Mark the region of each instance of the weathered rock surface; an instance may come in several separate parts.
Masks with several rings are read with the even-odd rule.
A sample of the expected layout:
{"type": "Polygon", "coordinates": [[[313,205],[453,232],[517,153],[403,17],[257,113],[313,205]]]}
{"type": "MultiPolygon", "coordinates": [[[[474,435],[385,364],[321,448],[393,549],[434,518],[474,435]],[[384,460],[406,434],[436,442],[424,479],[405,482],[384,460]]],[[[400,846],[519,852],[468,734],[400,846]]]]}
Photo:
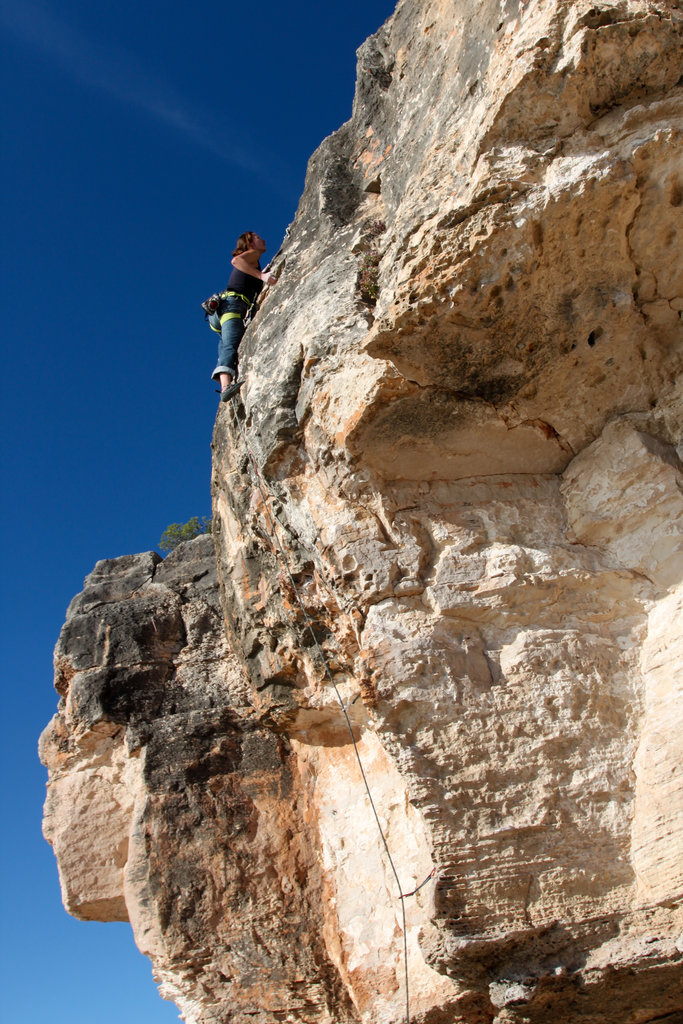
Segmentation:
{"type": "Polygon", "coordinates": [[[285,739],[260,726],[243,700],[242,669],[226,643],[220,608],[213,541],[206,535],[181,545],[164,562],[154,553],[100,562],[85,582],[84,591],[71,603],[55,654],[57,690],[63,695],[58,713],[41,737],[41,755],[51,772],[43,829],[57,854],[64,902],[68,911],[85,920],[130,920],[139,948],[150,955],[164,996],[176,1000],[188,1020],[224,1021],[226,985],[231,987],[233,1012],[262,1006],[265,1018],[280,1010],[280,987],[288,946],[296,951],[297,975],[288,1004],[293,1013],[301,1005],[312,1019],[326,1020],[326,1006],[332,1000],[342,1021],[348,1000],[324,950],[320,903],[321,871],[301,815],[297,764],[285,739]]]}
{"type": "Polygon", "coordinates": [[[683,404],[679,387],[683,346],[683,12],[678,2],[610,2],[401,0],[393,18],[360,49],[354,115],[311,159],[304,196],[276,264],[283,272],[242,343],[243,401],[219,408],[214,437],[214,524],[219,586],[212,579],[210,540],[201,538],[160,564],[152,554],[100,563],[71,607],[55,656],[61,710],[43,737],[43,757],[51,770],[45,832],[56,849],[67,910],[86,918],[131,920],[138,943],[188,1022],[400,1021],[405,1015],[402,903],[367,797],[333,682],[345,705],[403,893],[436,874],[405,906],[411,1017],[425,1023],[635,1024],[683,1020],[683,640],[683,404]]]}

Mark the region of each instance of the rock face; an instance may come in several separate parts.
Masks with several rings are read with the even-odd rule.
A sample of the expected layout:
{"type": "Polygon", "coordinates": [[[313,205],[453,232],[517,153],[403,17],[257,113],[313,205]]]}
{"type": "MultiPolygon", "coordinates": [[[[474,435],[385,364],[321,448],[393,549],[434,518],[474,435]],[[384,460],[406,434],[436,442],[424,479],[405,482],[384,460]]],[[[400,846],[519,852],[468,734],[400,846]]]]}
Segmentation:
{"type": "MultiPolygon", "coordinates": [[[[55,652],[56,686],[61,695],[60,710],[41,737],[41,757],[51,770],[43,829],[57,856],[64,903],[68,911],[83,920],[130,920],[140,949],[151,956],[164,997],[176,1000],[188,1020],[223,1021],[227,1008],[248,1014],[254,1006],[277,1010],[287,947],[321,931],[321,871],[310,836],[297,814],[297,766],[285,739],[260,726],[247,704],[242,669],[227,644],[220,609],[213,541],[207,535],[181,545],[164,562],[154,553],[99,562],[72,603],[55,652]],[[240,980],[227,1003],[224,989],[234,977],[240,980]]],[[[325,1019],[326,1005],[350,1006],[319,939],[299,951],[292,1007],[307,1006],[311,1019],[325,1019]]]]}
{"type": "Polygon", "coordinates": [[[611,2],[402,0],[391,20],[359,50],[354,116],[313,155],[299,211],[274,265],[282,271],[242,344],[242,400],[219,408],[214,437],[214,555],[208,537],[186,544],[162,563],[150,553],[99,564],[70,608],[56,654],[60,711],[41,741],[50,776],[45,828],[58,856],[65,905],[76,917],[131,921],[139,947],[150,955],[163,990],[191,1024],[351,1021],[396,1022],[406,1018],[404,919],[411,1019],[425,1024],[678,1022],[683,1019],[683,711],[683,405],[680,389],[683,325],[683,14],[680,2],[611,2]],[[356,749],[372,792],[377,822],[367,798],[356,749]]]}

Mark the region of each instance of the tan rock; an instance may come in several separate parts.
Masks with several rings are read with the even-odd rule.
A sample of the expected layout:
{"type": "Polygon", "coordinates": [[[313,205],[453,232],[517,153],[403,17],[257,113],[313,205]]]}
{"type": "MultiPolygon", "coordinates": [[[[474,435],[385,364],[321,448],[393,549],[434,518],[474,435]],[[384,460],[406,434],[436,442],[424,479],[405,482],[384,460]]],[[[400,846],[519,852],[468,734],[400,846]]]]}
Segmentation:
{"type": "Polygon", "coordinates": [[[683,883],[683,822],[681,814],[683,803],[683,780],[681,770],[683,762],[683,641],[681,626],[683,619],[683,596],[679,587],[678,592],[660,600],[650,617],[648,636],[643,649],[643,672],[645,684],[645,715],[634,765],[636,780],[632,843],[632,858],[637,881],[636,898],[645,905],[660,902],[665,904],[677,902],[683,883]]]}
{"type": "MultiPolygon", "coordinates": [[[[45,807],[43,828],[45,837],[53,846],[58,863],[64,904],[69,913],[83,920],[128,921],[128,916],[123,889],[123,873],[128,857],[129,824],[135,799],[140,783],[137,761],[128,758],[120,740],[121,728],[97,729],[90,739],[90,748],[77,765],[69,758],[68,767],[58,773],[50,787],[45,807]]],[[[41,753],[45,762],[53,764],[51,747],[64,726],[57,718],[51,730],[44,735],[41,753]]]]}
{"type": "Polygon", "coordinates": [[[96,575],[73,605],[57,653],[57,682],[64,704],[44,751],[51,770],[48,822],[70,908],[126,908],[138,941],[189,1023],[405,1020],[405,936],[412,1019],[427,1024],[674,1022],[683,1012],[680,920],[683,810],[679,713],[683,416],[680,392],[683,204],[683,13],[675,2],[547,0],[532,4],[401,0],[392,19],[359,50],[354,117],[313,154],[299,211],[274,265],[283,272],[241,345],[246,383],[236,408],[220,406],[214,434],[214,532],[225,635],[214,598],[193,596],[197,583],[132,560],[114,571],[103,607],[96,575]],[[69,813],[97,789],[92,808],[112,818],[96,857],[100,887],[80,866],[96,824],[79,825],[70,847],[69,813]],[[347,713],[378,815],[374,818],[343,713],[347,713]]]}
{"type": "Polygon", "coordinates": [[[563,490],[567,503],[569,525],[577,541],[609,553],[617,564],[637,571],[664,589],[680,586],[683,579],[683,467],[673,447],[638,429],[638,420],[622,419],[611,422],[599,439],[574,460],[564,476],[563,490]]]}

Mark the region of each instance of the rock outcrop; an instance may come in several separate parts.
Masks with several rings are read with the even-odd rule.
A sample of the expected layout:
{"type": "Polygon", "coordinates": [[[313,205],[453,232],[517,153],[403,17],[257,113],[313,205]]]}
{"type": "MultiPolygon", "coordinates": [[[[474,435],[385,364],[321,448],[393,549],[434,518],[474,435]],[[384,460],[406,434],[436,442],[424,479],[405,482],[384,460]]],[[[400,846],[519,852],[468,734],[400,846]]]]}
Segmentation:
{"type": "Polygon", "coordinates": [[[304,196],[274,266],[283,273],[242,342],[242,399],[218,410],[213,445],[214,533],[183,546],[163,562],[150,553],[99,564],[71,606],[55,657],[60,710],[41,741],[50,776],[45,829],[58,857],[65,906],[83,919],[128,920],[163,989],[192,1024],[352,1021],[397,1022],[406,1018],[404,920],[411,1019],[427,1024],[675,1023],[683,1019],[683,640],[683,400],[683,11],[679,2],[645,2],[401,0],[393,17],[359,51],[354,116],[311,157],[304,196]],[[344,715],[349,719],[377,812],[374,818],[344,715]]]}

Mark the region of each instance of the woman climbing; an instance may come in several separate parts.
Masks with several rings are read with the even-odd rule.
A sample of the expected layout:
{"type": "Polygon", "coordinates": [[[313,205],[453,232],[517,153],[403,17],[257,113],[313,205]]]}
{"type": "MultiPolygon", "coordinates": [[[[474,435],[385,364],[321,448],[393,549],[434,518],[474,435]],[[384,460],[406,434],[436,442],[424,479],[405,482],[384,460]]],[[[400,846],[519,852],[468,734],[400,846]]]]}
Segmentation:
{"type": "Polygon", "coordinates": [[[209,319],[210,327],[221,335],[218,350],[218,361],[211,378],[221,383],[220,401],[226,401],[242,387],[237,375],[237,351],[246,327],[245,318],[264,285],[276,284],[277,278],[268,271],[261,271],[259,259],[266,250],[266,242],[256,232],[245,232],[238,238],[231,262],[233,267],[226,289],[221,295],[221,303],[218,309],[209,319]]]}

